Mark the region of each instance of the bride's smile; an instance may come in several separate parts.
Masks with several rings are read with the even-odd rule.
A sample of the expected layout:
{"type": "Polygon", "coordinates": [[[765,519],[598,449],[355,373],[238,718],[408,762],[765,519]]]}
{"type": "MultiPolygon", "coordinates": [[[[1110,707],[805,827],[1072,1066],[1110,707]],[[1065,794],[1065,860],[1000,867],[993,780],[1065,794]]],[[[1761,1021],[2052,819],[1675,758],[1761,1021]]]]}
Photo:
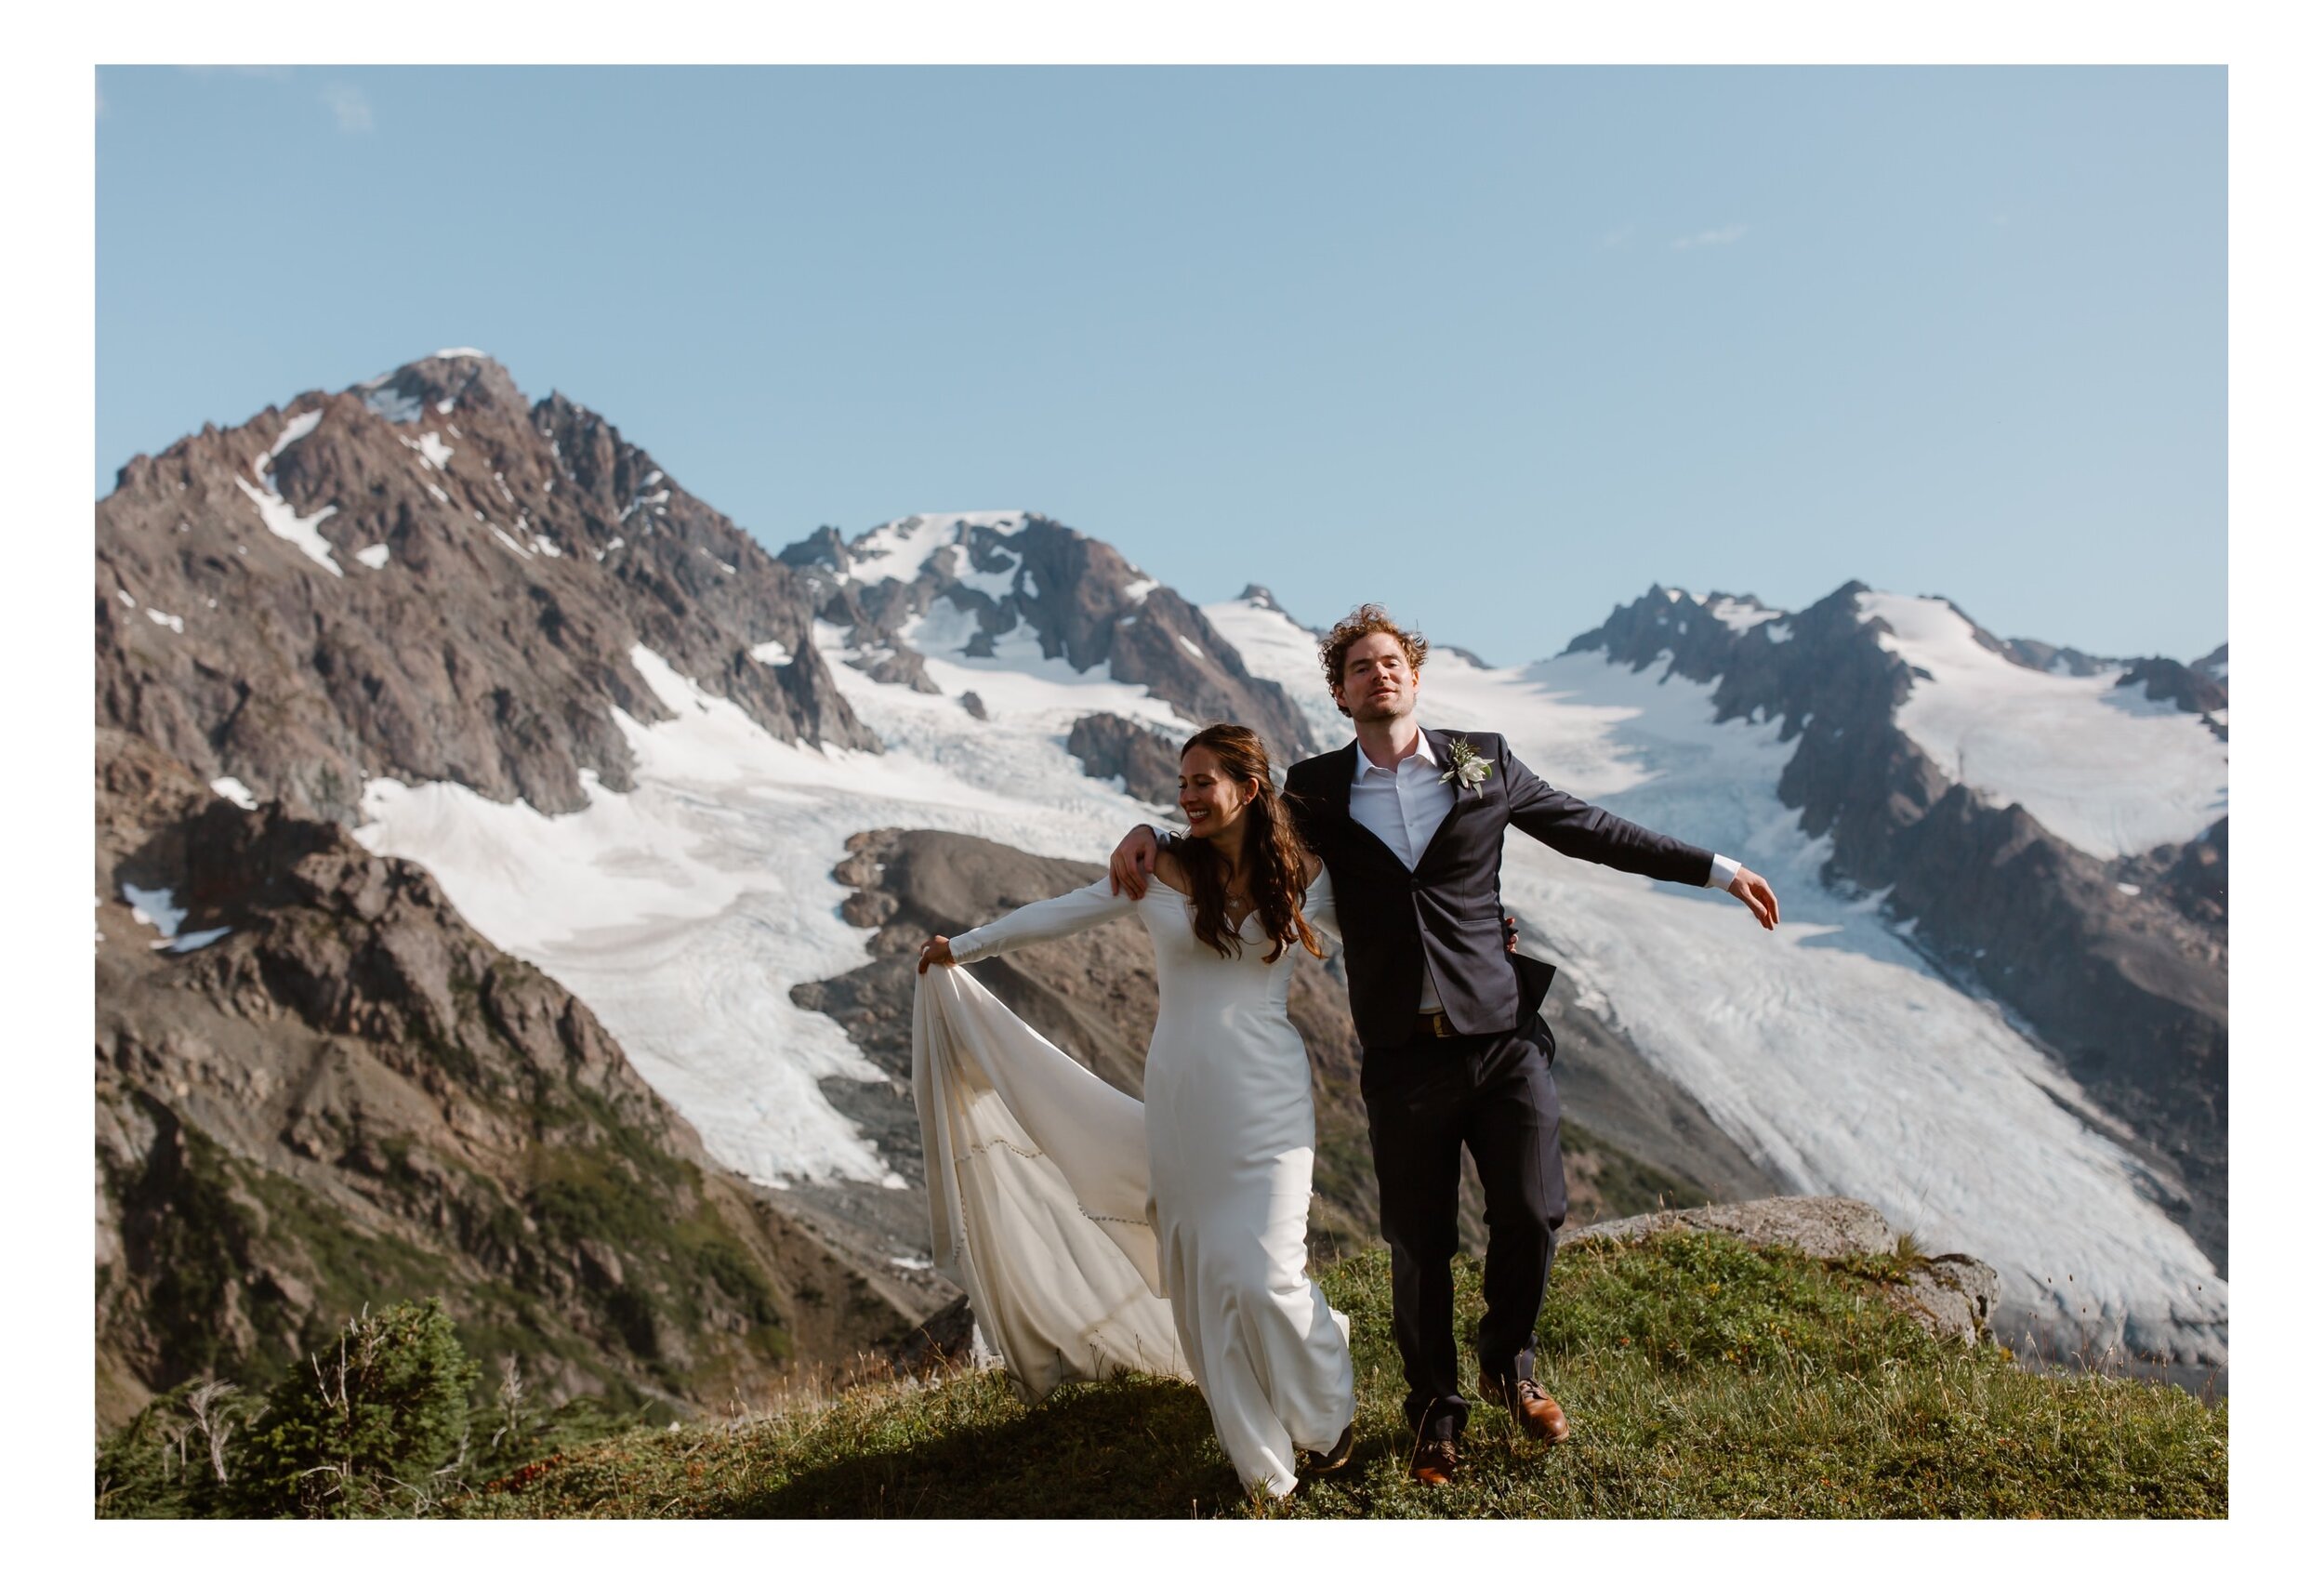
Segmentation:
{"type": "Polygon", "coordinates": [[[1235,830],[1255,789],[1247,782],[1239,782],[1224,772],[1216,756],[1199,745],[1187,750],[1181,760],[1179,804],[1193,836],[1216,839],[1235,830]]]}

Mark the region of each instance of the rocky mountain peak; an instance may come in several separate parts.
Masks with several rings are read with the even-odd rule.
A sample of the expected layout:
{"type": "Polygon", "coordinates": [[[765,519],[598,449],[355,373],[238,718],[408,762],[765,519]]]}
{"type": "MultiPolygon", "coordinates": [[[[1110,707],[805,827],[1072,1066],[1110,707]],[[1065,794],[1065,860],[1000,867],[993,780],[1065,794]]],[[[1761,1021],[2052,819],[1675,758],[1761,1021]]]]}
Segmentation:
{"type": "Polygon", "coordinates": [[[390,423],[401,425],[424,424],[432,419],[451,417],[464,409],[470,413],[493,409],[507,413],[522,413],[527,405],[512,376],[500,363],[474,349],[446,349],[355,386],[373,413],[390,423]]]}
{"type": "Polygon", "coordinates": [[[627,788],[630,759],[618,717],[651,722],[668,713],[634,658],[641,649],[739,707],[779,739],[878,748],[833,685],[812,641],[813,591],[725,517],[684,490],[607,420],[561,395],[529,404],[505,369],[479,352],[452,349],[337,393],[310,391],[228,429],[210,428],[123,468],[116,489],[97,506],[98,720],[149,738],[206,776],[231,775],[261,795],[352,825],[370,778],[457,782],[496,800],[521,798],[551,813],[583,806],[585,770],[616,791],[627,788]]]}
{"type": "Polygon", "coordinates": [[[1142,685],[1198,725],[1227,719],[1252,725],[1288,760],[1314,750],[1305,719],[1277,683],[1255,676],[1199,609],[1128,561],[1114,547],[1035,510],[916,513],[879,525],[846,542],[828,528],[783,550],[779,560],[800,572],[820,596],[822,619],[848,629],[850,665],[927,687],[924,656],[971,664],[1010,659],[1063,660],[1077,673],[1103,667],[1115,680],[1142,685]]]}
{"type": "Polygon", "coordinates": [[[1671,672],[1697,681],[1709,681],[1730,670],[1749,647],[1763,648],[1771,641],[1781,641],[1786,613],[1750,595],[1714,591],[1699,600],[1686,590],[1657,584],[1637,601],[1617,608],[1600,627],[1574,638],[1564,654],[1604,650],[1610,661],[1640,670],[1667,658],[1671,672]]]}

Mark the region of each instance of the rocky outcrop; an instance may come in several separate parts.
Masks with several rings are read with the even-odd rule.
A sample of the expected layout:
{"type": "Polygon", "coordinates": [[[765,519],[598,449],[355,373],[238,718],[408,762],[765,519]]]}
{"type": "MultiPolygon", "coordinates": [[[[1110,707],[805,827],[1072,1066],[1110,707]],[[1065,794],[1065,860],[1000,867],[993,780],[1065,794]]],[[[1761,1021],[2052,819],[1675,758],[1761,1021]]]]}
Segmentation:
{"type": "Polygon", "coordinates": [[[490,1363],[509,1354],[550,1394],[708,1408],[772,1381],[799,1360],[840,1358],[903,1329],[912,1316],[747,1184],[707,1162],[694,1132],[649,1090],[588,1009],[533,966],[495,950],[466,925],[424,869],[367,852],[337,826],[298,817],[278,801],[245,810],[214,795],[184,766],[144,741],[100,728],[98,764],[97,1136],[99,1420],[114,1424],[154,1393],[206,1371],[256,1386],[326,1339],[361,1305],[442,1295],[471,1353],[490,1363]]]}
{"type": "Polygon", "coordinates": [[[2225,685],[2203,672],[2168,657],[2146,657],[2132,663],[2115,685],[2120,688],[2142,688],[2146,698],[2158,701],[2168,700],[2185,711],[2205,715],[2225,710],[2229,703],[2225,685]]]}
{"type": "MultiPolygon", "coordinates": [[[[1717,1232],[1754,1246],[1784,1246],[1823,1261],[1843,1261],[1855,1256],[1896,1256],[1901,1240],[1878,1210],[1863,1202],[1837,1196],[1781,1196],[1741,1203],[1658,1211],[1591,1225],[1563,1236],[1565,1245],[1632,1241],[1674,1229],[1717,1232]]],[[[1886,1298],[1937,1337],[1973,1344],[1988,1337],[1999,1295],[1998,1275],[1992,1267],[1964,1253],[1907,1257],[1898,1278],[1885,1288],[1886,1298]]]]}
{"type": "Polygon", "coordinates": [[[356,825],[366,780],[456,781],[488,797],[561,812],[585,804],[584,771],[626,790],[632,765],[618,715],[651,722],[669,715],[634,658],[640,645],[785,740],[878,748],[838,693],[812,640],[812,599],[797,574],[680,486],[608,422],[560,395],[529,404],[499,364],[466,352],[427,358],[348,391],[310,391],[228,429],[212,427],[126,465],[96,511],[97,720],[149,740],[207,780],[227,775],[293,810],[356,825]]]}
{"type": "Polygon", "coordinates": [[[1179,769],[1177,746],[1143,724],[1108,713],[1083,717],[1075,722],[1067,738],[1067,752],[1081,760],[1087,773],[1097,779],[1119,778],[1126,792],[1150,804],[1173,805],[1177,798],[1179,769]]]}

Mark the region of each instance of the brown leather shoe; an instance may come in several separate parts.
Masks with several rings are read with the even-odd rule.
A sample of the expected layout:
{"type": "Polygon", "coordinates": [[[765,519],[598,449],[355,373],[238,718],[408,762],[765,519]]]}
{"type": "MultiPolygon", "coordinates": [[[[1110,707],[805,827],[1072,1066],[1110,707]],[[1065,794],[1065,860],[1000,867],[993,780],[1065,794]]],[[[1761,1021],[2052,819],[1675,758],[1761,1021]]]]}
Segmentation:
{"type": "Polygon", "coordinates": [[[1419,1442],[1416,1450],[1411,1469],[1412,1477],[1422,1486],[1440,1486],[1450,1483],[1457,1472],[1459,1461],[1457,1444],[1451,1437],[1419,1442]]]}
{"type": "Polygon", "coordinates": [[[1488,1378],[1479,1378],[1484,1395],[1505,1407],[1526,1436],[1554,1445],[1567,1441],[1571,1431],[1562,1407],[1531,1378],[1521,1379],[1504,1391],[1488,1378]]]}

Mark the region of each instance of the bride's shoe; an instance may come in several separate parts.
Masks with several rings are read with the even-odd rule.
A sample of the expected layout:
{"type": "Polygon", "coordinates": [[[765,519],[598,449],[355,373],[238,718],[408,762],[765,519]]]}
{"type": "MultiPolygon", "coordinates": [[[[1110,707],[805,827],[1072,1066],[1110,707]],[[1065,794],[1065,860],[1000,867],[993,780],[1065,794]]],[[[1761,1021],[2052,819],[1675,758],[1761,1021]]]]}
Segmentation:
{"type": "Polygon", "coordinates": [[[1305,1456],[1310,1461],[1304,1473],[1309,1477],[1334,1473],[1345,1467],[1352,1456],[1354,1435],[1354,1427],[1353,1420],[1340,1434],[1331,1449],[1325,1453],[1311,1453],[1305,1456]]]}

